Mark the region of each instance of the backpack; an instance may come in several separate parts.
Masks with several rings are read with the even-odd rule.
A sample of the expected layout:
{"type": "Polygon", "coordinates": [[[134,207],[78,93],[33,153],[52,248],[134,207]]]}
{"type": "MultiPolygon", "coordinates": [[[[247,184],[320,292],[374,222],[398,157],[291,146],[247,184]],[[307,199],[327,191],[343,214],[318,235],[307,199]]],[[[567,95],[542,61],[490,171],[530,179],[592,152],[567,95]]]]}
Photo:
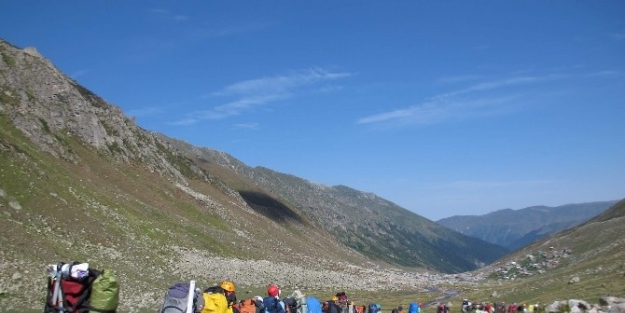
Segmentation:
{"type": "Polygon", "coordinates": [[[379,304],[375,303],[370,303],[368,309],[368,313],[377,313],[381,308],[381,306],[379,304]]]}
{"type": "Polygon", "coordinates": [[[248,299],[243,301],[242,301],[239,309],[240,311],[240,313],[256,313],[256,306],[254,300],[255,299],[248,299]]]}
{"type": "Polygon", "coordinates": [[[221,292],[221,288],[218,286],[212,287],[206,289],[202,295],[203,300],[204,302],[204,306],[201,313],[222,313],[228,309],[228,302],[225,295],[221,292]]]}
{"type": "Polygon", "coordinates": [[[162,313],[187,313],[190,309],[190,312],[195,313],[203,309],[204,301],[195,290],[195,281],[191,281],[190,283],[177,283],[168,288],[167,292],[165,294],[163,303],[159,312],[162,313]],[[188,305],[190,300],[189,297],[192,297],[191,302],[193,307],[189,308],[188,305]]]}
{"type": "Polygon", "coordinates": [[[416,302],[411,302],[409,306],[409,308],[408,313],[418,313],[418,303],[416,302]]]}
{"type": "Polygon", "coordinates": [[[263,304],[265,308],[265,313],[284,313],[284,311],[281,306],[279,302],[281,302],[275,297],[266,297],[264,298],[263,299],[263,304]]]}
{"type": "Polygon", "coordinates": [[[283,301],[285,304],[285,308],[287,313],[297,313],[297,308],[298,306],[297,301],[295,298],[291,297],[288,297],[283,300],[283,301]]]}
{"type": "Polygon", "coordinates": [[[49,265],[46,270],[48,275],[46,302],[44,308],[44,313],[55,313],[63,311],[77,313],[85,313],[91,310],[105,313],[109,312],[114,313],[118,307],[119,301],[119,284],[113,274],[107,270],[98,270],[90,268],[87,263],[76,262],[70,263],[61,263],[49,265]]]}
{"type": "Polygon", "coordinates": [[[306,299],[308,313],[322,313],[322,309],[320,301],[317,298],[308,296],[306,299]]]}

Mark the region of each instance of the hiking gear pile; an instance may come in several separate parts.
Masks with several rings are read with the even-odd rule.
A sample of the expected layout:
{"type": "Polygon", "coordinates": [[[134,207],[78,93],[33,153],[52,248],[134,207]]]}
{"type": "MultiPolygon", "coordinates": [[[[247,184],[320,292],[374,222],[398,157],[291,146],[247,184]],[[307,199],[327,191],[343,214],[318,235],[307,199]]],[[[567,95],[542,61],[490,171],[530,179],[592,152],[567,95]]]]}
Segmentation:
{"type": "Polygon", "coordinates": [[[48,265],[46,269],[48,276],[47,293],[44,313],[62,313],[66,312],[77,313],[83,313],[92,311],[103,313],[114,313],[117,309],[119,302],[119,285],[116,279],[109,270],[99,270],[90,268],[88,263],[76,262],[70,263],[61,263],[48,265]]]}

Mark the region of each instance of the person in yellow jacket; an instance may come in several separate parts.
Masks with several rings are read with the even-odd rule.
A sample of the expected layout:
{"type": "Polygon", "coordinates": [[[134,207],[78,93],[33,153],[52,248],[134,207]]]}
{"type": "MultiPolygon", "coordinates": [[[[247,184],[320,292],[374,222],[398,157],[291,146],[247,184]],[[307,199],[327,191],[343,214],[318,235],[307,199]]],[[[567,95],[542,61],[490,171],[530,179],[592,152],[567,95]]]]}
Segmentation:
{"type": "Polygon", "coordinates": [[[220,286],[224,291],[224,293],[226,297],[228,305],[228,313],[240,313],[240,310],[237,303],[236,292],[236,288],[234,283],[230,281],[223,281],[220,285],[220,286]]]}
{"type": "Polygon", "coordinates": [[[228,281],[224,281],[218,286],[210,287],[205,290],[203,294],[204,304],[204,308],[202,309],[202,313],[238,313],[233,311],[232,305],[236,300],[235,288],[234,283],[228,281]]]}

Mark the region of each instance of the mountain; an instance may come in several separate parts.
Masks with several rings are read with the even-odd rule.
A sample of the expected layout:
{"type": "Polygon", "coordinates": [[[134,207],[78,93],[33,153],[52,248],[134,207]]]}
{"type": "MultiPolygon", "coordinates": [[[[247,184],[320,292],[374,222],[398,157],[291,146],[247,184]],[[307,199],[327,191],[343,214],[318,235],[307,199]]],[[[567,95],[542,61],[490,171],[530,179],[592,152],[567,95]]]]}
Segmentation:
{"type": "Polygon", "coordinates": [[[476,272],[485,275],[489,275],[491,279],[482,284],[478,295],[474,295],[475,298],[496,292],[499,298],[531,303],[539,302],[549,304],[558,299],[585,299],[594,303],[597,299],[610,295],[621,297],[625,291],[625,228],[625,198],[595,217],[577,226],[547,236],[508,255],[476,272]]]}
{"type": "Polygon", "coordinates": [[[600,201],[596,202],[573,204],[568,204],[556,207],[535,206],[517,210],[506,209],[496,211],[483,215],[454,216],[438,220],[437,223],[464,234],[474,237],[514,250],[519,248],[546,236],[580,224],[594,217],[607,209],[617,201],[600,201]]]}
{"type": "Polygon", "coordinates": [[[505,254],[504,248],[447,229],[375,195],[343,186],[325,186],[263,167],[251,168],[224,152],[194,146],[141,128],[118,108],[65,75],[33,48],[22,49],[0,40],[0,266],[0,307],[10,310],[34,305],[32,299],[45,295],[43,269],[46,264],[76,260],[85,261],[97,268],[111,268],[122,283],[122,311],[151,308],[161,299],[163,288],[175,281],[195,278],[204,286],[226,278],[234,280],[240,288],[252,288],[273,283],[312,289],[335,288],[358,288],[365,290],[419,289],[437,280],[448,281],[457,276],[432,276],[424,271],[455,273],[475,269],[505,254]]]}

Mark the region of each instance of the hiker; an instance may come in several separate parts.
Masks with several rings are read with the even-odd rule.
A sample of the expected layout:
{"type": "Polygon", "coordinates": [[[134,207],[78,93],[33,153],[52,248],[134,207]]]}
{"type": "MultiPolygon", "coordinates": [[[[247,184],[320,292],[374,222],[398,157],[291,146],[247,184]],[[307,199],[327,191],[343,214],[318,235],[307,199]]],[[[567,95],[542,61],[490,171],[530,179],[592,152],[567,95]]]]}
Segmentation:
{"type": "Polygon", "coordinates": [[[443,303],[440,303],[440,304],[437,309],[437,313],[449,313],[449,309],[447,305],[443,303]]]}
{"type": "Polygon", "coordinates": [[[326,313],[342,313],[342,310],[337,303],[338,301],[338,296],[334,296],[329,300],[325,302],[324,301],[323,312],[326,313]]]}
{"type": "Polygon", "coordinates": [[[263,304],[265,308],[265,312],[270,313],[286,313],[284,303],[279,299],[280,291],[277,285],[273,284],[267,287],[267,297],[263,298],[263,304]]]}
{"type": "Polygon", "coordinates": [[[335,303],[337,303],[337,304],[341,310],[342,313],[348,313],[348,304],[349,300],[345,292],[343,291],[344,292],[339,292],[336,294],[337,300],[335,303]]]}
{"type": "Polygon", "coordinates": [[[357,307],[356,305],[353,301],[349,300],[348,300],[347,304],[348,310],[347,308],[347,313],[358,313],[357,311],[357,307]]]}
{"type": "Polygon", "coordinates": [[[231,281],[226,281],[228,280],[221,282],[220,286],[223,290],[227,300],[228,306],[228,313],[240,313],[239,306],[235,303],[237,302],[236,293],[235,294],[236,289],[235,284],[231,281]]]}
{"type": "Polygon", "coordinates": [[[377,313],[381,311],[381,306],[379,304],[375,303],[370,303],[368,306],[368,312],[366,313],[377,313]]]}
{"type": "MultiPolygon", "coordinates": [[[[226,287],[231,289],[229,285],[222,283],[221,285],[209,287],[205,289],[203,294],[204,304],[204,309],[200,312],[205,313],[234,313],[229,305],[229,301],[226,295],[226,292],[222,286],[226,287]]],[[[232,289],[234,289],[234,285],[232,284],[232,289]]],[[[236,299],[236,295],[234,298],[236,299]]]]}
{"type": "Polygon", "coordinates": [[[499,305],[497,311],[497,313],[506,313],[506,303],[502,301],[499,305]]]}
{"type": "Polygon", "coordinates": [[[282,301],[285,305],[286,312],[289,313],[297,313],[298,311],[298,304],[297,300],[293,297],[290,296],[285,298],[282,301]]]}
{"type": "Polygon", "coordinates": [[[263,313],[265,312],[265,308],[263,302],[263,298],[260,296],[255,296],[253,299],[254,304],[256,308],[255,311],[255,313],[263,313]]]}

